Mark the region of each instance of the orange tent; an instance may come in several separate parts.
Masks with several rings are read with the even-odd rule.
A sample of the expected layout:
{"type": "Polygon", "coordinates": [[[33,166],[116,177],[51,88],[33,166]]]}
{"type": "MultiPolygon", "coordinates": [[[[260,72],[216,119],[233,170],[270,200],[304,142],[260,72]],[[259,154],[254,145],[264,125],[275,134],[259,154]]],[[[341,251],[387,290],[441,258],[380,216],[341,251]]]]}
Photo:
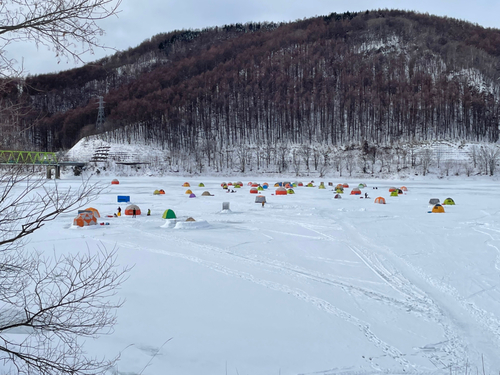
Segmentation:
{"type": "Polygon", "coordinates": [[[403,191],[408,191],[407,187],[405,186],[403,186],[399,189],[403,191]]]}
{"type": "Polygon", "coordinates": [[[353,195],[361,195],[361,190],[358,188],[354,188],[352,189],[350,194],[353,195]]]}
{"type": "Polygon", "coordinates": [[[349,188],[349,185],[346,183],[345,182],[342,186],[345,188],[349,188]]]}
{"type": "Polygon", "coordinates": [[[111,182],[111,184],[119,184],[119,181],[117,179],[113,179],[111,182]]]}
{"type": "Polygon", "coordinates": [[[396,187],[390,187],[389,190],[389,192],[392,192],[398,190],[396,187]]]}
{"type": "Polygon", "coordinates": [[[442,205],[438,204],[436,204],[432,209],[432,213],[445,213],[444,207],[442,205]]]}
{"type": "Polygon", "coordinates": [[[85,212],[82,212],[74,219],[73,224],[74,225],[81,227],[92,225],[96,225],[97,224],[97,220],[93,213],[94,212],[87,211],[83,211],[85,212]]]}
{"type": "Polygon", "coordinates": [[[282,187],[280,187],[276,189],[275,194],[278,195],[287,195],[287,189],[282,187]]]}
{"type": "Polygon", "coordinates": [[[136,205],[132,205],[134,204],[127,206],[125,210],[125,215],[133,215],[133,211],[135,207],[136,213],[136,215],[141,215],[141,211],[139,207],[136,205]]]}
{"type": "Polygon", "coordinates": [[[386,202],[384,198],[382,197],[377,197],[374,202],[375,203],[381,204],[385,204],[386,202]]]}
{"type": "Polygon", "coordinates": [[[186,187],[190,187],[190,184],[187,182],[186,182],[181,186],[186,187]]]}
{"type": "Polygon", "coordinates": [[[258,189],[256,188],[251,188],[250,191],[251,194],[257,194],[258,193],[258,189]]]}

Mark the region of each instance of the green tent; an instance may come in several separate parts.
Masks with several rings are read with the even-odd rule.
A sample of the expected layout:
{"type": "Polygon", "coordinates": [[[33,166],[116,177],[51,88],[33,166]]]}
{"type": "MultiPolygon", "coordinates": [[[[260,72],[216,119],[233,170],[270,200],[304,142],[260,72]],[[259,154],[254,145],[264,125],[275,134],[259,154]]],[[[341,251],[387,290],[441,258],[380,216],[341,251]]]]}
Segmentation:
{"type": "Polygon", "coordinates": [[[205,187],[206,186],[202,183],[198,183],[200,184],[197,186],[201,187],[205,187]]]}
{"type": "Polygon", "coordinates": [[[159,190],[156,190],[152,193],[155,195],[159,195],[160,194],[159,190]]]}
{"type": "Polygon", "coordinates": [[[455,205],[455,203],[453,199],[451,198],[446,198],[443,203],[443,205],[455,205]]]}
{"type": "Polygon", "coordinates": [[[395,191],[392,191],[390,195],[391,197],[396,196],[397,198],[398,194],[398,190],[393,190],[395,191]]]}
{"type": "Polygon", "coordinates": [[[176,216],[173,210],[169,209],[167,209],[163,214],[162,218],[165,219],[175,219],[176,217],[176,216]]]}
{"type": "Polygon", "coordinates": [[[287,193],[290,194],[295,194],[294,190],[290,188],[290,189],[287,190],[287,193]]]}

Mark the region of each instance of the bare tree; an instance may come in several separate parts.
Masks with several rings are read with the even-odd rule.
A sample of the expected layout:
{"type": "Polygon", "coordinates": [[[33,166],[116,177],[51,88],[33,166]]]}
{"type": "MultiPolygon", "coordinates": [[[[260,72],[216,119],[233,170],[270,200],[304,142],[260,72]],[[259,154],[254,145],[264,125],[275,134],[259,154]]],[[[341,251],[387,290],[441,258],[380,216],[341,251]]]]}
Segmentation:
{"type": "Polygon", "coordinates": [[[7,77],[21,72],[17,64],[18,62],[7,56],[6,52],[9,45],[15,42],[33,42],[38,46],[42,45],[54,51],[57,59],[72,58],[81,62],[81,56],[87,52],[92,52],[97,47],[103,47],[99,42],[99,37],[103,35],[104,31],[98,24],[99,21],[117,14],[117,10],[122,0],[5,0],[0,3],[0,72],[7,77]]]}
{"type": "Polygon", "coordinates": [[[433,151],[430,149],[425,149],[419,152],[421,167],[422,165],[422,171],[424,177],[428,172],[433,159],[433,151]]]}
{"type": "Polygon", "coordinates": [[[100,250],[83,254],[55,256],[50,257],[33,251],[28,251],[26,247],[28,236],[59,216],[82,206],[96,198],[103,188],[84,179],[79,189],[62,191],[55,182],[49,182],[32,174],[24,174],[19,170],[0,173],[0,274],[0,359],[6,367],[20,374],[103,374],[116,359],[109,360],[92,358],[87,356],[80,340],[84,338],[109,333],[115,321],[116,310],[122,303],[115,295],[117,287],[124,281],[127,269],[119,269],[116,265],[115,251],[100,250]],[[23,340],[13,339],[11,333],[23,333],[23,340]]]}
{"type": "Polygon", "coordinates": [[[481,162],[485,169],[485,174],[490,174],[488,175],[493,176],[495,172],[497,164],[500,158],[500,149],[495,146],[483,146],[480,150],[480,156],[481,162]]]}
{"type": "Polygon", "coordinates": [[[292,162],[293,168],[295,172],[295,176],[299,176],[300,172],[301,165],[301,161],[299,157],[298,158],[298,153],[296,149],[295,148],[292,152],[292,162]]]}
{"type": "Polygon", "coordinates": [[[305,144],[301,146],[300,151],[300,155],[302,156],[304,163],[305,166],[308,173],[310,172],[310,162],[312,150],[310,146],[306,144],[305,144]]]}

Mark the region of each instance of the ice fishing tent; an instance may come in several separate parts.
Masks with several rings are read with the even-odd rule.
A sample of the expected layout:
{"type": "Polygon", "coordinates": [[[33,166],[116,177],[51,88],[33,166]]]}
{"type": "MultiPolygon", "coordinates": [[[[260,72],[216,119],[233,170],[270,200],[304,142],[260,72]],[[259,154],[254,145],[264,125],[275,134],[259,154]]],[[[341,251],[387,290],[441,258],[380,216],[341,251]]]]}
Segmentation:
{"type": "Polygon", "coordinates": [[[244,185],[243,184],[241,181],[239,181],[235,183],[235,185],[239,185],[240,187],[244,185]]]}
{"type": "Polygon", "coordinates": [[[287,195],[287,192],[286,188],[282,187],[280,187],[276,189],[275,194],[278,195],[287,195]]]}
{"type": "Polygon", "coordinates": [[[342,186],[344,187],[342,188],[349,188],[349,185],[346,183],[345,182],[342,186]]]}
{"type": "Polygon", "coordinates": [[[162,216],[163,219],[175,219],[176,217],[176,215],[172,209],[169,209],[165,210],[162,216]]]}
{"type": "Polygon", "coordinates": [[[192,192],[189,188],[188,190],[186,190],[185,194],[192,194],[192,192]]]}
{"type": "Polygon", "coordinates": [[[429,204],[436,205],[434,204],[439,204],[440,202],[440,200],[436,198],[433,198],[429,200],[429,204]]]}
{"type": "Polygon", "coordinates": [[[334,197],[336,199],[341,199],[342,198],[340,194],[337,193],[334,197]]]}
{"type": "Polygon", "coordinates": [[[212,196],[208,191],[204,191],[202,194],[202,196],[212,196]]]}
{"type": "Polygon", "coordinates": [[[186,220],[186,222],[195,222],[195,219],[192,217],[188,217],[186,220]]]}
{"type": "Polygon", "coordinates": [[[259,185],[257,188],[258,191],[262,191],[265,189],[263,187],[259,185]]]}
{"type": "Polygon", "coordinates": [[[226,188],[227,188],[227,184],[228,183],[224,182],[222,184],[221,182],[221,187],[226,188]]]}
{"type": "Polygon", "coordinates": [[[399,189],[405,192],[408,191],[407,187],[405,186],[403,186],[399,189]]]}
{"type": "Polygon", "coordinates": [[[116,185],[120,183],[119,182],[117,179],[113,179],[111,182],[111,184],[115,185],[116,183],[116,185]]]}
{"type": "Polygon", "coordinates": [[[295,193],[293,189],[289,188],[288,190],[287,188],[287,194],[295,194],[295,193]]]}
{"type": "Polygon", "coordinates": [[[344,191],[342,187],[337,187],[335,190],[335,192],[339,194],[343,194],[344,192],[344,191]]]}
{"type": "Polygon", "coordinates": [[[358,188],[353,188],[351,191],[350,195],[361,195],[361,190],[358,188]]]}
{"type": "Polygon", "coordinates": [[[397,193],[401,195],[402,193],[403,195],[403,191],[401,189],[397,189],[397,193]]]}
{"type": "Polygon", "coordinates": [[[324,182],[320,182],[320,184],[318,188],[321,189],[326,189],[325,184],[324,186],[324,182]]]}
{"type": "Polygon", "coordinates": [[[260,185],[257,183],[252,183],[252,185],[251,186],[256,188],[260,185]]]}
{"type": "Polygon", "coordinates": [[[309,183],[305,186],[308,187],[314,187],[313,183],[309,183]]]}
{"type": "Polygon", "coordinates": [[[303,187],[303,183],[302,182],[298,182],[298,185],[299,187],[303,187]]]}
{"type": "Polygon", "coordinates": [[[86,208],[85,211],[91,211],[93,213],[96,218],[100,218],[100,214],[98,210],[92,207],[88,207],[90,208],[86,208]]]}
{"type": "Polygon", "coordinates": [[[255,197],[255,203],[266,203],[266,197],[262,195],[259,195],[255,197]]]}
{"type": "Polygon", "coordinates": [[[390,191],[391,193],[398,190],[396,187],[390,187],[389,189],[389,193],[390,191]]]}
{"type": "Polygon", "coordinates": [[[152,193],[155,195],[160,195],[160,194],[159,190],[156,190],[152,193]]]}
{"type": "Polygon", "coordinates": [[[254,187],[250,189],[250,194],[256,194],[258,193],[258,189],[254,187]]]}
{"type": "Polygon", "coordinates": [[[392,197],[396,196],[397,198],[398,194],[398,190],[393,190],[390,195],[392,197]]]}
{"type": "Polygon", "coordinates": [[[131,204],[125,208],[125,215],[133,215],[133,211],[135,208],[136,212],[136,215],[141,215],[141,211],[139,207],[137,205],[131,204]]]}
{"type": "Polygon", "coordinates": [[[159,193],[161,195],[165,194],[165,192],[162,188],[161,190],[160,188],[159,193]]]}
{"type": "Polygon", "coordinates": [[[443,205],[455,205],[455,203],[453,199],[451,198],[447,198],[443,201],[443,205]]]}
{"type": "Polygon", "coordinates": [[[92,211],[83,211],[78,214],[78,215],[73,221],[73,225],[81,227],[93,225],[97,225],[97,220],[92,211]]]}
{"type": "Polygon", "coordinates": [[[281,186],[281,183],[276,183],[275,182],[274,187],[276,187],[276,188],[281,186]]]}
{"type": "Polygon", "coordinates": [[[240,184],[236,184],[235,183],[234,188],[241,188],[241,185],[240,184]]]}
{"type": "Polygon", "coordinates": [[[186,187],[190,187],[190,184],[187,182],[186,182],[181,186],[186,187]]]}
{"type": "Polygon", "coordinates": [[[374,203],[381,204],[385,204],[386,202],[384,198],[382,197],[377,197],[374,202],[374,203]]]}
{"type": "Polygon", "coordinates": [[[360,183],[358,186],[359,188],[363,188],[368,186],[364,183],[360,183]]]}
{"type": "Polygon", "coordinates": [[[199,183],[198,187],[205,187],[205,185],[203,183],[199,183]]]}
{"type": "Polygon", "coordinates": [[[442,205],[440,204],[435,204],[433,208],[432,209],[432,213],[445,213],[445,211],[442,205]]]}
{"type": "Polygon", "coordinates": [[[189,196],[189,198],[194,198],[197,196],[193,193],[192,192],[189,196]]]}

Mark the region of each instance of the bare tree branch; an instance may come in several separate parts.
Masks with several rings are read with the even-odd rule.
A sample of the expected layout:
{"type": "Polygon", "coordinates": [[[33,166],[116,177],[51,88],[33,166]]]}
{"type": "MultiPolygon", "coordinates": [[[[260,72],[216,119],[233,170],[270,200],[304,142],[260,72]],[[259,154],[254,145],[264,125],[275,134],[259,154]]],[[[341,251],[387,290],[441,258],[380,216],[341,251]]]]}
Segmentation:
{"type": "Polygon", "coordinates": [[[81,339],[111,333],[116,319],[116,310],[124,303],[116,295],[117,289],[125,280],[129,268],[119,268],[116,264],[116,250],[108,251],[103,248],[83,253],[49,257],[40,253],[27,251],[25,244],[28,235],[41,228],[47,222],[55,219],[61,214],[78,208],[96,198],[104,187],[84,179],[77,189],[61,189],[57,183],[49,182],[32,174],[25,174],[19,169],[12,173],[0,173],[0,360],[10,364],[21,374],[102,374],[117,360],[91,358],[86,355],[81,339]]]}

